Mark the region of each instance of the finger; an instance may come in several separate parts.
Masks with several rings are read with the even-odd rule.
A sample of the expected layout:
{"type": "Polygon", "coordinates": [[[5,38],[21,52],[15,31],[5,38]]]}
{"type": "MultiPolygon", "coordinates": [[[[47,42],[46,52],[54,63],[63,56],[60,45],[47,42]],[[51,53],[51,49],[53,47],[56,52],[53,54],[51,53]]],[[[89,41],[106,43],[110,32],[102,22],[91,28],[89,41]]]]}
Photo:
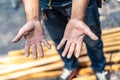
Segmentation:
{"type": "Polygon", "coordinates": [[[42,41],[45,46],[49,49],[51,49],[51,47],[49,43],[48,44],[47,40],[43,39],[45,40],[42,41]]]}
{"type": "Polygon", "coordinates": [[[14,39],[11,41],[14,42],[14,43],[19,41],[23,36],[24,35],[24,31],[23,31],[20,29],[18,33],[14,39]]]}
{"type": "Polygon", "coordinates": [[[82,44],[83,40],[79,40],[81,41],[76,45],[76,50],[75,55],[77,59],[80,55],[82,47],[82,44]]]}
{"type": "Polygon", "coordinates": [[[12,41],[13,43],[14,41],[14,43],[19,41],[24,35],[25,32],[31,31],[34,27],[32,22],[29,22],[27,23],[21,28],[16,36],[12,41]]]}
{"type": "Polygon", "coordinates": [[[37,48],[35,44],[32,45],[32,50],[33,58],[36,59],[37,59],[37,48]]]}
{"type": "Polygon", "coordinates": [[[68,40],[65,47],[65,48],[62,54],[63,57],[65,57],[70,47],[71,44],[68,40]]]}
{"type": "Polygon", "coordinates": [[[71,57],[73,54],[75,48],[75,44],[73,42],[70,47],[69,52],[67,56],[67,58],[71,58],[71,57]]]}
{"type": "Polygon", "coordinates": [[[25,53],[26,57],[28,57],[30,53],[30,52],[29,49],[30,51],[30,46],[28,42],[26,40],[25,43],[25,53]]]}
{"type": "Polygon", "coordinates": [[[94,40],[98,40],[98,38],[90,29],[86,24],[85,34],[89,36],[90,38],[94,40]]]}
{"type": "Polygon", "coordinates": [[[66,40],[64,39],[63,38],[59,44],[58,43],[57,49],[59,49],[65,44],[66,40]]]}
{"type": "Polygon", "coordinates": [[[43,49],[41,43],[37,43],[37,48],[41,58],[42,57],[44,56],[43,49]]]}

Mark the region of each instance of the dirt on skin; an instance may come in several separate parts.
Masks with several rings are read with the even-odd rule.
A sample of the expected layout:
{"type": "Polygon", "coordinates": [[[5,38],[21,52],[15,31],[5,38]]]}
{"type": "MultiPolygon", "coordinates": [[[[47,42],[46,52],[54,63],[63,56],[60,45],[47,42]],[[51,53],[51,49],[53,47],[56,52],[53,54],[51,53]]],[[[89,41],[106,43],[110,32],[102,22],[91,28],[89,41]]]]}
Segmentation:
{"type": "MultiPolygon", "coordinates": [[[[24,11],[22,3],[19,4],[17,9],[12,8],[11,4],[9,0],[0,0],[0,56],[7,56],[7,52],[11,50],[14,50],[24,48],[24,41],[23,39],[19,42],[15,44],[12,43],[12,39],[14,38],[18,31],[21,26],[25,24],[25,18],[24,11]]],[[[120,3],[119,3],[115,0],[106,0],[106,2],[103,2],[103,5],[102,9],[99,10],[101,15],[100,19],[101,21],[101,27],[102,29],[107,28],[117,27],[120,26],[120,3]]],[[[110,80],[120,80],[120,73],[119,71],[117,72],[112,72],[110,75],[110,80]]],[[[54,80],[52,79],[34,79],[37,80],[54,80]]]]}

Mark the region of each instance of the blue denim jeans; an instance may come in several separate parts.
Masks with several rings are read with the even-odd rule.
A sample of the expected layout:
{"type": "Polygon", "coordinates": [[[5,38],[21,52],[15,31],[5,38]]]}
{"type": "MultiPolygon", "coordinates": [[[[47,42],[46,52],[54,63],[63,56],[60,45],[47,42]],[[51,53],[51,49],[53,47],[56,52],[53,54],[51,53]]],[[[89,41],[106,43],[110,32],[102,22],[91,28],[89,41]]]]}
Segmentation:
{"type": "MultiPolygon", "coordinates": [[[[103,44],[101,38],[101,31],[100,26],[99,15],[97,5],[95,2],[92,6],[88,7],[86,13],[84,21],[85,21],[85,22],[90,28],[99,38],[99,40],[95,41],[91,39],[87,36],[84,37],[84,42],[85,42],[87,47],[88,55],[92,63],[92,68],[95,72],[99,72],[103,71],[105,66],[106,62],[103,51],[103,44]]],[[[44,24],[44,25],[48,31],[52,39],[55,43],[56,47],[58,45],[62,38],[65,30],[66,25],[68,22],[69,21],[71,8],[67,8],[69,9],[60,9],[44,10],[42,11],[44,15],[42,16],[47,16],[47,19],[42,19],[44,24]]],[[[79,65],[78,61],[77,60],[73,54],[72,58],[68,59],[66,58],[68,57],[62,57],[61,55],[64,49],[64,47],[61,48],[63,49],[58,50],[59,55],[60,55],[62,60],[63,60],[65,65],[64,66],[69,69],[74,69],[78,67],[79,65]]]]}

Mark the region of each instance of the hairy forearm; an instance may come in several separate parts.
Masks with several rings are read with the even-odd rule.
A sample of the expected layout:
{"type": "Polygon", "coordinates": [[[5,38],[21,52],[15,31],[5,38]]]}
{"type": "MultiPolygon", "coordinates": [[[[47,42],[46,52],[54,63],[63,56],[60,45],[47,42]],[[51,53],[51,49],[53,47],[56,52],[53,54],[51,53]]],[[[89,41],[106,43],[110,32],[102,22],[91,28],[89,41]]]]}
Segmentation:
{"type": "Polygon", "coordinates": [[[87,6],[88,6],[89,0],[72,0],[72,11],[71,18],[74,19],[83,20],[84,18],[87,6]]]}
{"type": "Polygon", "coordinates": [[[26,21],[29,21],[34,19],[35,20],[39,20],[40,18],[40,9],[39,8],[40,4],[40,0],[23,0],[24,7],[26,16],[26,21]]]}

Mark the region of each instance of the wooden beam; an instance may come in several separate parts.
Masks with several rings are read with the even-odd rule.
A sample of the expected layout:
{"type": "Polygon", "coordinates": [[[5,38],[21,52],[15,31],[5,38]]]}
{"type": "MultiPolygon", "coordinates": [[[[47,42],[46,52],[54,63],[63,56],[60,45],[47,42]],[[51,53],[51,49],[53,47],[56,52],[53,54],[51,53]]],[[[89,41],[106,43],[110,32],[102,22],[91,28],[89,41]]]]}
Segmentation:
{"type": "Polygon", "coordinates": [[[25,53],[24,49],[20,49],[22,50],[16,50],[10,51],[8,52],[8,56],[14,56],[23,55],[25,53]]]}
{"type": "MultiPolygon", "coordinates": [[[[115,52],[117,53],[111,53],[105,54],[106,62],[109,63],[118,63],[120,60],[120,52],[115,52]]],[[[83,56],[85,57],[81,57],[77,60],[80,62],[80,66],[82,67],[86,67],[91,65],[91,62],[88,56],[83,56]]]]}
{"type": "MultiPolygon", "coordinates": [[[[42,64],[38,63],[37,64],[35,62],[31,62],[32,63],[26,64],[26,63],[21,64],[22,66],[16,65],[19,66],[19,67],[11,69],[11,67],[8,69],[5,70],[3,69],[3,71],[1,70],[1,72],[2,74],[5,74],[10,72],[14,72],[14,71],[20,71],[20,70],[23,70],[28,68],[28,69],[34,67],[34,66],[38,66],[38,65],[44,65],[44,64],[48,64],[48,62],[42,63],[42,64]],[[2,72],[4,72],[4,73],[2,73],[2,72]]],[[[106,56],[107,62],[110,62],[111,61],[111,62],[117,62],[120,61],[120,53],[114,53],[112,54],[112,57],[111,54],[106,54],[105,56],[106,56]],[[110,60],[110,57],[111,57],[111,60],[110,60]]],[[[80,65],[82,66],[84,65],[84,66],[90,66],[91,63],[88,57],[89,56],[81,57],[79,58],[79,61],[81,63],[80,65]]],[[[46,61],[45,59],[48,59],[49,63],[53,63],[53,62],[56,62],[56,59],[58,59],[58,61],[61,61],[59,55],[56,55],[51,58],[45,58],[45,59],[41,59],[46,61]],[[51,62],[49,60],[51,60],[51,62]],[[59,58],[59,59],[58,58],[59,58]]],[[[42,62],[42,61],[39,61],[42,62]]],[[[38,61],[37,62],[38,62],[38,61]]],[[[59,65],[59,64],[58,64],[59,65]]],[[[12,66],[13,67],[13,66],[12,66]]]]}
{"type": "Polygon", "coordinates": [[[112,38],[120,36],[120,32],[116,32],[116,33],[104,36],[102,36],[102,39],[112,38]]]}
{"type": "MultiPolygon", "coordinates": [[[[93,74],[93,72],[91,68],[88,68],[86,70],[83,70],[84,72],[86,71],[88,72],[87,74],[85,73],[84,74],[81,74],[79,73],[80,76],[77,77],[77,78],[74,78],[73,80],[96,80],[96,78],[95,75],[93,74]],[[89,74],[93,74],[93,75],[89,75],[89,74]],[[83,75],[82,77],[81,75],[83,75]],[[88,73],[90,73],[88,74],[88,73]]],[[[112,69],[113,71],[117,71],[120,70],[120,64],[115,64],[115,65],[112,65],[112,69]]],[[[106,66],[106,70],[110,70],[111,67],[110,66],[106,66]]]]}
{"type": "MultiPolygon", "coordinates": [[[[36,74],[37,72],[41,72],[41,73],[45,71],[48,71],[51,70],[51,68],[55,70],[55,69],[58,69],[58,66],[59,68],[62,68],[63,66],[63,65],[60,67],[61,66],[56,63],[56,65],[54,66],[52,65],[51,66],[47,66],[46,67],[44,66],[44,68],[43,67],[39,67],[39,68],[33,68],[28,70],[24,70],[24,71],[16,72],[6,76],[1,76],[0,79],[3,79],[4,80],[4,79],[15,79],[15,78],[19,78],[23,76],[23,80],[25,75],[30,75],[30,74],[34,74],[35,73],[36,74]],[[48,68],[48,67],[50,67],[48,68]],[[48,69],[46,70],[46,69],[48,69]]],[[[81,76],[81,75],[89,75],[89,74],[93,74],[94,72],[92,70],[91,67],[84,68],[79,70],[80,70],[78,74],[81,76]]],[[[109,65],[108,66],[106,66],[106,70],[111,70],[111,68],[112,68],[113,71],[117,71],[120,70],[120,64],[114,64],[114,65],[112,65],[112,67],[111,67],[109,65]]],[[[53,74],[52,77],[56,77],[57,75],[55,75],[53,74]],[[54,75],[54,76],[53,75],[54,75]]],[[[49,77],[52,75],[48,74],[47,76],[45,76],[46,77],[48,76],[49,77]]],[[[39,76],[38,75],[37,76],[34,76],[34,78],[39,76]]],[[[62,63],[58,62],[59,64],[62,64],[62,63]]],[[[39,75],[40,77],[42,77],[42,75],[39,75]]],[[[47,72],[46,72],[47,75],[47,72]]],[[[33,76],[30,76],[33,77],[33,76]]],[[[44,74],[45,74],[45,73],[44,74]]],[[[27,77],[27,76],[26,77],[27,77]]],[[[43,76],[44,77],[44,76],[43,76]]],[[[81,79],[81,78],[80,79],[81,79]]]]}
{"type": "Polygon", "coordinates": [[[1,74],[0,79],[0,80],[13,79],[18,78],[16,77],[21,77],[27,75],[36,73],[41,72],[52,70],[54,70],[62,68],[64,65],[64,63],[62,62],[55,62],[57,63],[47,65],[45,66],[38,67],[24,70],[23,71],[15,72],[5,76],[4,75],[2,76],[1,74]],[[59,64],[59,65],[58,66],[58,64],[59,64]]]}
{"type": "MultiPolygon", "coordinates": [[[[79,75],[92,74],[94,73],[91,67],[88,67],[80,69],[79,74],[78,72],[79,75]]],[[[114,64],[112,65],[108,65],[104,68],[107,70],[118,71],[120,70],[120,64],[114,64]]]]}
{"type": "Polygon", "coordinates": [[[120,47],[120,40],[118,41],[106,42],[104,42],[104,47],[113,46],[118,46],[119,45],[120,47]]]}
{"type": "Polygon", "coordinates": [[[40,72],[28,75],[16,78],[18,79],[16,80],[24,80],[29,79],[33,79],[40,78],[38,79],[43,78],[49,78],[58,76],[63,72],[60,70],[58,71],[52,71],[40,72]]]}
{"type": "Polygon", "coordinates": [[[73,78],[72,80],[96,80],[96,76],[94,75],[86,75],[82,76],[77,76],[77,78],[73,78]]]}
{"type": "Polygon", "coordinates": [[[55,62],[60,60],[60,56],[58,54],[57,56],[53,56],[48,58],[44,58],[39,61],[35,61],[21,64],[18,64],[17,67],[13,66],[3,70],[0,70],[0,75],[8,73],[15,71],[16,71],[29,68],[37,66],[44,65],[50,63],[55,62]]]}
{"type": "Polygon", "coordinates": [[[109,38],[103,39],[105,38],[102,39],[104,43],[109,42],[119,41],[120,39],[120,37],[116,36],[115,37],[109,38]]]}
{"type": "Polygon", "coordinates": [[[120,27],[118,27],[114,28],[106,29],[102,30],[102,35],[107,35],[113,33],[120,32],[120,27]]]}
{"type": "Polygon", "coordinates": [[[107,53],[108,52],[119,51],[120,49],[120,45],[115,45],[117,46],[112,46],[103,48],[103,51],[107,53]]]}

